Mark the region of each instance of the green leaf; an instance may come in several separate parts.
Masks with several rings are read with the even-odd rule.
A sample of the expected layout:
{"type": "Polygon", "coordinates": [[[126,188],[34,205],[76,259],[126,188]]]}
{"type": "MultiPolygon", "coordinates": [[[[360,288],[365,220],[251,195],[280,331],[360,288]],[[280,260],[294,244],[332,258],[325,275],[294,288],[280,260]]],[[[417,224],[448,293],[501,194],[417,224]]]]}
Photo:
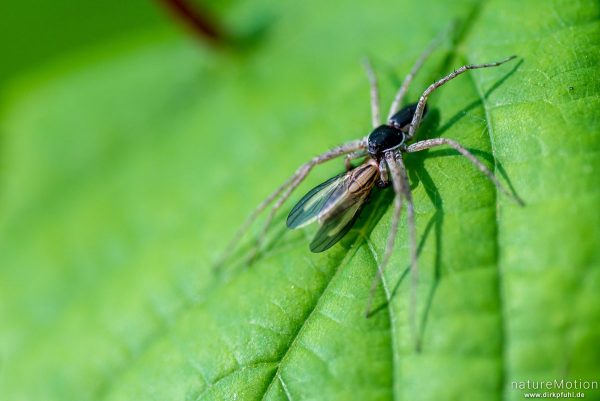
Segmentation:
{"type": "MultiPolygon", "coordinates": [[[[232,399],[338,399],[342,400],[425,399],[523,399],[523,391],[512,388],[514,380],[598,380],[600,353],[600,254],[599,127],[600,6],[594,1],[430,1],[404,5],[384,0],[366,5],[350,5],[341,1],[270,4],[273,19],[259,45],[240,54],[206,49],[191,41],[160,32],[76,57],[14,84],[5,99],[1,120],[2,154],[0,241],[0,395],[3,400],[232,399]],[[444,149],[406,157],[416,206],[420,259],[416,335],[409,328],[411,278],[403,278],[408,262],[406,223],[402,222],[395,254],[375,300],[383,308],[370,319],[363,318],[369,291],[389,231],[391,191],[377,192],[352,232],[329,252],[315,255],[307,251],[312,230],[286,231],[281,213],[266,248],[250,269],[232,262],[219,277],[211,272],[210,265],[251,209],[309,157],[369,132],[368,83],[358,62],[367,53],[378,71],[385,108],[402,78],[423,49],[454,17],[461,20],[455,44],[448,40],[426,65],[409,92],[414,100],[429,83],[465,63],[488,62],[516,54],[519,61],[496,68],[469,72],[440,89],[430,100],[431,114],[419,135],[458,139],[504,177],[527,204],[522,209],[501,194],[464,159],[444,149]]],[[[342,168],[341,160],[316,171],[292,199],[286,210],[308,189],[342,168]]],[[[231,6],[232,19],[260,18],[249,5],[231,6]]],[[[585,399],[600,398],[598,390],[588,390],[585,399]]]]}

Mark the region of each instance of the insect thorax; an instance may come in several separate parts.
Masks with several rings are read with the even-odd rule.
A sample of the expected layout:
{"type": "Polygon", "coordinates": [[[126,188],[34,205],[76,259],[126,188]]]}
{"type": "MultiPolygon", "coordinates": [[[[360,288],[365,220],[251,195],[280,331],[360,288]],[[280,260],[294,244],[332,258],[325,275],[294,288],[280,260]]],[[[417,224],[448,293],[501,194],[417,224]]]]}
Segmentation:
{"type": "Polygon", "coordinates": [[[367,150],[372,157],[379,159],[385,151],[397,147],[403,143],[406,135],[400,130],[388,125],[381,125],[373,130],[368,137],[367,150]]]}

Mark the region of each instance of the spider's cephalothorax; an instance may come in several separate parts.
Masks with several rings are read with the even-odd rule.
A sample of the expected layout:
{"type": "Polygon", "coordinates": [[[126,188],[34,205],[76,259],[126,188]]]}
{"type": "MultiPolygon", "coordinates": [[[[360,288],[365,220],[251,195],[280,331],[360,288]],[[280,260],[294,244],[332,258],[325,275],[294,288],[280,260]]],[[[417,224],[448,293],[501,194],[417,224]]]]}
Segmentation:
{"type": "Polygon", "coordinates": [[[400,130],[385,124],[377,127],[369,134],[367,141],[367,151],[371,157],[377,160],[381,159],[386,151],[397,148],[402,145],[405,139],[405,134],[400,130]]]}
{"type": "MultiPolygon", "coordinates": [[[[468,70],[498,66],[514,58],[514,56],[492,63],[462,66],[429,86],[422,94],[417,103],[401,107],[410,83],[439,40],[424,52],[400,87],[391,105],[386,124],[381,125],[377,81],[370,64],[366,63],[371,90],[372,125],[373,129],[368,136],[342,144],[314,157],[297,169],[295,173],[260,204],[239,230],[216,265],[221,265],[233,251],[241,238],[262,211],[272,203],[274,204],[257,239],[257,244],[250,259],[254,258],[276,213],[315,166],[339,157],[345,157],[346,171],[320,184],[307,193],[295,206],[288,217],[287,224],[289,228],[299,228],[313,221],[319,222],[320,227],[309,247],[314,252],[322,252],[337,243],[352,227],[374,187],[391,185],[395,193],[391,226],[382,259],[372,284],[367,310],[369,315],[373,294],[393,251],[402,205],[406,205],[409,234],[411,270],[414,281],[417,276],[417,246],[412,195],[407,173],[403,160],[403,154],[416,152],[444,145],[449,146],[465,157],[494,183],[497,188],[520,203],[519,199],[513,195],[501,184],[493,173],[467,149],[452,139],[439,137],[406,144],[413,139],[426,111],[426,105],[429,95],[438,88],[468,70]],[[352,165],[352,160],[364,160],[357,168],[352,165]]],[[[412,288],[411,326],[414,326],[415,290],[416,286],[414,282],[412,288]]]]}
{"type": "MultiPolygon", "coordinates": [[[[383,158],[385,152],[391,150],[401,147],[407,139],[407,135],[409,131],[410,124],[417,108],[417,102],[405,107],[390,117],[388,124],[383,124],[374,129],[369,135],[367,139],[367,150],[370,156],[377,160],[383,158]]],[[[422,116],[423,119],[427,112],[427,107],[425,106],[422,116]]]]}

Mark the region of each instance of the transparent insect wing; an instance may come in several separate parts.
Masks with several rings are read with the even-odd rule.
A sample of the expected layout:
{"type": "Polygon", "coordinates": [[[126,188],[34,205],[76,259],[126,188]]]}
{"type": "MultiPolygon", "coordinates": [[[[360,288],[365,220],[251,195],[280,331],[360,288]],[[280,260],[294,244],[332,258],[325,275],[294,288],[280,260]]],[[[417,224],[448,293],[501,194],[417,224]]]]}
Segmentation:
{"type": "Polygon", "coordinates": [[[294,229],[303,227],[317,220],[319,214],[335,201],[339,197],[340,193],[339,189],[343,187],[345,177],[347,173],[343,173],[329,179],[311,190],[295,205],[288,216],[286,224],[288,228],[294,229]]]}
{"type": "Polygon", "coordinates": [[[310,250],[315,253],[323,252],[338,242],[352,227],[359,216],[361,208],[367,196],[356,202],[348,208],[341,210],[336,214],[324,221],[321,227],[309,245],[310,250]]]}
{"type": "Polygon", "coordinates": [[[353,225],[363,204],[371,191],[379,175],[377,164],[373,162],[368,162],[346,173],[338,175],[316,187],[304,196],[292,210],[288,218],[287,225],[291,228],[298,228],[317,220],[321,226],[310,246],[312,252],[321,252],[329,248],[341,239],[353,225]]]}

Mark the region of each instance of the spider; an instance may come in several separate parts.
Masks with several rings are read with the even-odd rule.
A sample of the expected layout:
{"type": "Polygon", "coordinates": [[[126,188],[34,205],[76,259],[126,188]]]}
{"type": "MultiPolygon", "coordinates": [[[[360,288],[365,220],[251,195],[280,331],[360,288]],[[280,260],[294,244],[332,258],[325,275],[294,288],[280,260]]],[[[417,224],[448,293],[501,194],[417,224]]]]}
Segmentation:
{"type": "Polygon", "coordinates": [[[252,259],[262,243],[275,215],[292,193],[303,181],[314,167],[338,157],[345,157],[346,172],[332,178],[312,189],[297,203],[288,216],[287,223],[288,228],[298,228],[315,221],[319,222],[320,228],[310,245],[311,252],[322,252],[338,242],[351,228],[374,186],[385,187],[391,185],[395,193],[391,226],[382,261],[372,282],[365,316],[370,317],[373,295],[393,252],[403,203],[406,203],[408,233],[410,249],[410,269],[412,280],[411,305],[416,305],[416,287],[418,275],[418,266],[414,206],[403,158],[403,153],[412,153],[444,145],[449,146],[465,157],[503,193],[522,205],[522,201],[507,190],[489,169],[461,144],[449,138],[432,138],[408,144],[413,138],[426,112],[426,104],[431,93],[453,79],[469,70],[499,66],[517,57],[512,56],[496,62],[482,64],[464,65],[435,82],[425,89],[418,102],[399,109],[414,77],[439,43],[437,38],[420,56],[396,93],[387,116],[387,123],[381,125],[377,78],[368,60],[364,62],[370,86],[371,109],[373,130],[365,137],[342,144],[314,157],[298,168],[294,174],[259,205],[238,231],[226,249],[217,265],[221,265],[229,256],[254,221],[270,204],[274,203],[258,236],[252,259]],[[366,158],[359,166],[352,168],[351,160],[366,158]]]}

